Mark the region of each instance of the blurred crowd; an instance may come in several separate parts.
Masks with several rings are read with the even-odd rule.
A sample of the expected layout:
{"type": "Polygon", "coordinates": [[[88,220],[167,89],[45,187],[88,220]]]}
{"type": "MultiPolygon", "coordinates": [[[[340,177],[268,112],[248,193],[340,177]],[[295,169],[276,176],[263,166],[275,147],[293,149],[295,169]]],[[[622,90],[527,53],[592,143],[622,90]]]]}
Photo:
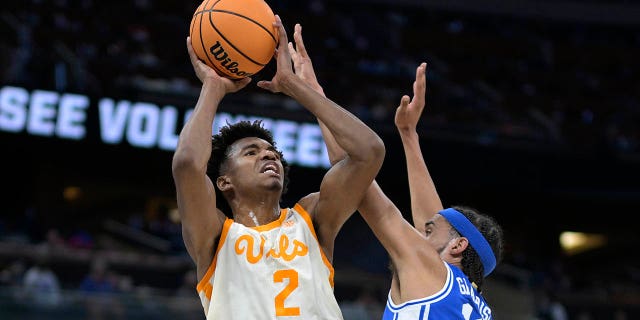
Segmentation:
{"type": "MultiPolygon", "coordinates": [[[[274,11],[280,14],[289,29],[296,23],[302,23],[306,41],[321,81],[328,95],[372,125],[388,126],[401,96],[409,93],[416,66],[423,61],[428,62],[429,108],[424,126],[486,144],[516,140],[525,144],[551,146],[590,152],[610,151],[615,154],[637,153],[638,149],[640,114],[640,67],[635,60],[640,53],[640,26],[573,23],[541,18],[535,19],[429,10],[420,6],[405,7],[379,2],[365,6],[326,0],[300,2],[268,1],[274,11]]],[[[163,95],[194,95],[199,87],[187,58],[184,43],[191,17],[199,1],[157,2],[146,0],[101,2],[92,0],[28,0],[6,4],[0,21],[4,35],[0,48],[0,59],[6,67],[0,76],[3,82],[31,87],[126,96],[142,91],[163,95]]],[[[270,77],[269,66],[255,78],[270,77]]],[[[260,90],[249,90],[257,97],[260,90]]]]}
{"type": "MultiPolygon", "coordinates": [[[[157,205],[158,201],[150,201],[145,210],[113,214],[121,218],[99,217],[96,226],[80,227],[78,223],[43,223],[42,213],[29,208],[29,213],[15,217],[0,217],[0,316],[27,318],[28,313],[38,319],[53,319],[55,314],[67,314],[66,319],[126,319],[138,316],[152,316],[157,319],[195,319],[203,315],[195,289],[196,279],[194,267],[181,241],[180,225],[173,210],[157,205]]],[[[485,295],[491,302],[496,313],[510,319],[564,320],[633,319],[640,310],[640,291],[637,282],[638,270],[602,266],[600,273],[581,279],[567,270],[561,255],[553,253],[551,247],[543,258],[509,247],[508,255],[490,278],[485,295]]],[[[389,261],[384,250],[361,219],[357,217],[350,220],[337,240],[334,264],[336,268],[335,293],[346,320],[380,319],[389,286],[389,261]]]]}

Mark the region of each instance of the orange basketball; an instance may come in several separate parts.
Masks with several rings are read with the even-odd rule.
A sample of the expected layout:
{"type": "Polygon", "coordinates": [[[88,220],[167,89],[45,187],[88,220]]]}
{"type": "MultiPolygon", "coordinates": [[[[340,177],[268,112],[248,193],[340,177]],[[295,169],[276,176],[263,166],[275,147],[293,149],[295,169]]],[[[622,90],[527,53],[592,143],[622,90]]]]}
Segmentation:
{"type": "Polygon", "coordinates": [[[275,19],[274,14],[268,4],[262,0],[204,0],[196,10],[193,16],[190,27],[190,34],[192,45],[197,56],[222,76],[233,79],[241,79],[252,75],[263,69],[273,56],[278,41],[277,30],[273,26],[275,19]]]}

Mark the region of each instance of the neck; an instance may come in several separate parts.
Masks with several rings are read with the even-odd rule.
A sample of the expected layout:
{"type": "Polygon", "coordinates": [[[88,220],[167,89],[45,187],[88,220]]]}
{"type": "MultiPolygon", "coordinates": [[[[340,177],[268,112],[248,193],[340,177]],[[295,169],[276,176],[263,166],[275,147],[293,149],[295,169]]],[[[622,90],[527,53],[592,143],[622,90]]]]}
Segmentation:
{"type": "Polygon", "coordinates": [[[457,267],[461,270],[463,270],[462,263],[462,255],[447,255],[441,254],[441,258],[446,262],[457,267]]]}
{"type": "Polygon", "coordinates": [[[256,198],[255,197],[249,198],[236,198],[231,200],[230,203],[232,210],[234,221],[249,227],[253,227],[267,224],[278,219],[280,215],[279,197],[267,196],[268,197],[256,198]]]}

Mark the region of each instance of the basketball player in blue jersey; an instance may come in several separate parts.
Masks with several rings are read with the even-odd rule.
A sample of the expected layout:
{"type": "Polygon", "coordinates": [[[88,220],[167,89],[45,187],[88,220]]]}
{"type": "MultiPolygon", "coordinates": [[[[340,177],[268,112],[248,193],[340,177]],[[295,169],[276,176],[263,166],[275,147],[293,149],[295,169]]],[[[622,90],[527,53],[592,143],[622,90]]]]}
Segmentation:
{"type": "MultiPolygon", "coordinates": [[[[492,319],[491,309],[480,293],[484,278],[494,269],[502,254],[502,230],[493,219],[469,208],[459,207],[444,209],[422,156],[416,126],[425,105],[426,77],[426,63],[417,67],[413,100],[404,95],[396,112],[395,123],[401,135],[406,157],[410,188],[412,213],[415,227],[408,223],[397,208],[385,195],[374,180],[358,210],[391,256],[393,266],[393,277],[383,320],[466,319],[492,319]]],[[[305,49],[301,34],[301,27],[297,24],[294,32],[295,48],[290,43],[289,47],[297,74],[317,91],[322,93],[322,89],[317,80],[309,57],[305,49]]],[[[319,119],[331,161],[336,162],[345,156],[344,150],[340,148],[332,134],[332,130],[319,119]]]]}
{"type": "Polygon", "coordinates": [[[300,199],[293,208],[280,208],[280,199],[286,187],[288,167],[275,145],[271,133],[263,128],[259,122],[242,122],[224,127],[212,139],[212,125],[221,100],[226,94],[239,91],[249,83],[250,79],[234,81],[222,77],[195,56],[189,38],[186,45],[197,77],[202,81],[202,89],[193,114],[182,130],[172,165],[184,241],[189,254],[196,264],[198,283],[196,289],[202,303],[207,319],[343,319],[333,292],[333,269],[331,263],[335,237],[346,220],[354,213],[381,166],[385,152],[381,139],[369,128],[354,116],[316,91],[294,73],[287,45],[287,34],[278,15],[275,25],[279,33],[279,45],[276,52],[277,70],[272,80],[259,82],[258,86],[272,92],[280,92],[294,99],[321,120],[334,133],[335,141],[347,154],[325,174],[318,191],[300,199]]]}

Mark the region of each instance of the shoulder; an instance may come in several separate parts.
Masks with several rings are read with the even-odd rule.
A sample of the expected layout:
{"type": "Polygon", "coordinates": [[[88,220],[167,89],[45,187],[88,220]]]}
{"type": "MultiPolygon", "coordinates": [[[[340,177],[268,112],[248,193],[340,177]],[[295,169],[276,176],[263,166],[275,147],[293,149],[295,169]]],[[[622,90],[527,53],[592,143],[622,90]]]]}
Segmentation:
{"type": "Polygon", "coordinates": [[[319,192],[315,192],[308,195],[302,198],[298,201],[298,204],[310,215],[312,219],[314,219],[316,214],[316,209],[318,204],[319,196],[319,192]]]}

